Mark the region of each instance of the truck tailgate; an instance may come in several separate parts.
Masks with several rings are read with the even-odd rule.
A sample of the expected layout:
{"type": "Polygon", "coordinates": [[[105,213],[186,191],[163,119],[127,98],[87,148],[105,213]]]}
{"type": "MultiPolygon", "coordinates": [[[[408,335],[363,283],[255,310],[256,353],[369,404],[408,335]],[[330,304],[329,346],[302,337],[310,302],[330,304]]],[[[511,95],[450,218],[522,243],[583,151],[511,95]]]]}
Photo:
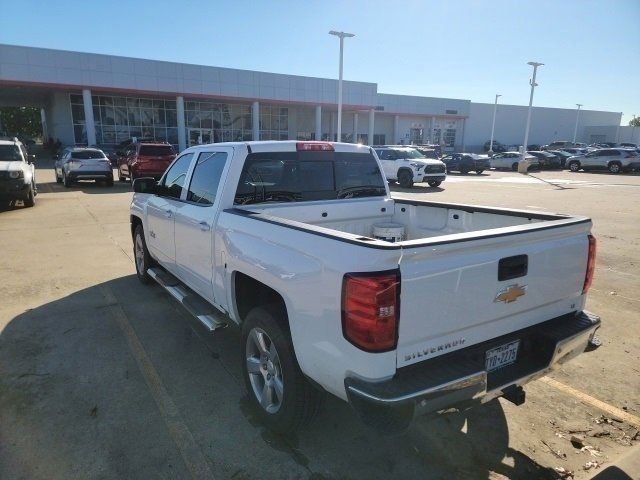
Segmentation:
{"type": "Polygon", "coordinates": [[[570,224],[559,222],[558,226],[553,226],[553,222],[517,232],[480,236],[476,239],[457,240],[452,236],[450,243],[441,237],[433,244],[403,247],[400,263],[401,283],[401,295],[397,355],[397,368],[403,367],[506,334],[582,308],[584,301],[582,291],[588,259],[588,234],[592,223],[584,221],[570,224]]]}

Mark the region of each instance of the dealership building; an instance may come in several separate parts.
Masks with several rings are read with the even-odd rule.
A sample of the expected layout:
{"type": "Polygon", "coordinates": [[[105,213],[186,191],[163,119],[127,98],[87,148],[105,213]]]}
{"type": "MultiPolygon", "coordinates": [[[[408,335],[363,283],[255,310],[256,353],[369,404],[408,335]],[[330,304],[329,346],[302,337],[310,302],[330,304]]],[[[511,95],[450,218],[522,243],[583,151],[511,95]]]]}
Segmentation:
{"type": "MultiPolygon", "coordinates": [[[[338,80],[96,54],[0,44],[0,106],[28,106],[41,108],[43,136],[61,140],[64,145],[82,144],[113,146],[131,138],[147,138],[171,142],[180,150],[195,144],[228,141],[287,139],[314,140],[336,140],[338,80]]],[[[369,144],[412,144],[435,143],[457,151],[479,151],[490,137],[493,109],[492,103],[476,103],[463,99],[425,97],[380,93],[376,83],[345,81],[343,85],[342,141],[369,144]]],[[[532,114],[530,143],[543,144],[555,140],[572,140],[576,121],[576,109],[534,107],[532,114]]],[[[619,133],[621,113],[581,110],[578,119],[578,142],[615,141],[619,133]]],[[[498,105],[494,138],[508,145],[522,144],[527,112],[527,106],[498,105]]]]}

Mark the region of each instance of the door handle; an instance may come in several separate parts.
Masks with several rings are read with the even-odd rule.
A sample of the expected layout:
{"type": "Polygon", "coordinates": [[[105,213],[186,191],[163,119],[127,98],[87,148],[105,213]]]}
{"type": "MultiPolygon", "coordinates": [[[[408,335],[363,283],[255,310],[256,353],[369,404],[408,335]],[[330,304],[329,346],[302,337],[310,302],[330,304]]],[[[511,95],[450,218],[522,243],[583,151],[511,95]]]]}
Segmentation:
{"type": "Polygon", "coordinates": [[[200,223],[199,221],[200,230],[205,232],[210,230],[211,227],[210,226],[206,221],[201,221],[200,223]]]}
{"type": "Polygon", "coordinates": [[[171,218],[172,216],[172,211],[170,210],[166,210],[165,213],[165,217],[167,218],[171,218]]]}

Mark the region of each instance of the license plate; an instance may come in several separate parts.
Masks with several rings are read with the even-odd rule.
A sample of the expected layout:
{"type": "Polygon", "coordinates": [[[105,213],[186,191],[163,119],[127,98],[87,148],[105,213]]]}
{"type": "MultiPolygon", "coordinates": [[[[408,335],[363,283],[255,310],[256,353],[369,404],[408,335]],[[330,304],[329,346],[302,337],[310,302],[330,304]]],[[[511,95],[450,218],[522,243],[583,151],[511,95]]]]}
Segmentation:
{"type": "Polygon", "coordinates": [[[519,339],[492,349],[486,352],[486,370],[490,372],[515,362],[517,356],[519,344],[519,339]]]}

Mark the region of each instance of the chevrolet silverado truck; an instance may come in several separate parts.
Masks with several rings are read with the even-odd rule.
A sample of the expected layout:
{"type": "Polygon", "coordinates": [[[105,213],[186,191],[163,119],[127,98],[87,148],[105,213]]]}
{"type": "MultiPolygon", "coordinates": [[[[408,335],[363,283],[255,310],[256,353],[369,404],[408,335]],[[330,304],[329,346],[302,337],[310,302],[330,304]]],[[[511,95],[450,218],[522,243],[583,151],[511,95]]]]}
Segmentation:
{"type": "Polygon", "coordinates": [[[406,428],[416,416],[454,408],[465,409],[501,396],[519,405],[525,400],[522,386],[585,351],[601,321],[583,308],[593,275],[596,245],[589,218],[565,215],[391,197],[376,151],[367,146],[325,142],[267,141],[198,145],[182,152],[157,182],[151,178],[136,178],[130,216],[137,276],[145,284],[154,279],[211,331],[236,323],[242,331],[241,352],[244,379],[251,401],[268,427],[281,432],[293,431],[312,418],[325,391],[347,401],[365,423],[388,432],[406,428]]]}

